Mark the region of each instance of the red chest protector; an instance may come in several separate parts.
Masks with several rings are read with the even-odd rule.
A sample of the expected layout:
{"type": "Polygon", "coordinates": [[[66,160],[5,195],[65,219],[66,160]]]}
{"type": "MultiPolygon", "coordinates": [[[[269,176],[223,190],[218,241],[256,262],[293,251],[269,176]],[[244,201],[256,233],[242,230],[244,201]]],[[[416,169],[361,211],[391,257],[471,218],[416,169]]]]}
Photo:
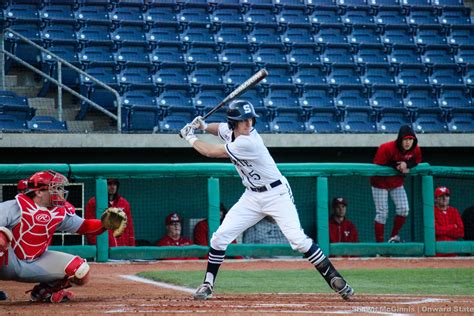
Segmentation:
{"type": "Polygon", "coordinates": [[[65,207],[58,207],[46,208],[36,205],[27,195],[20,194],[15,196],[21,211],[21,218],[19,223],[12,230],[13,236],[12,247],[17,257],[21,260],[32,260],[42,255],[46,250],[50,243],[57,226],[63,221],[67,212],[65,207]]]}

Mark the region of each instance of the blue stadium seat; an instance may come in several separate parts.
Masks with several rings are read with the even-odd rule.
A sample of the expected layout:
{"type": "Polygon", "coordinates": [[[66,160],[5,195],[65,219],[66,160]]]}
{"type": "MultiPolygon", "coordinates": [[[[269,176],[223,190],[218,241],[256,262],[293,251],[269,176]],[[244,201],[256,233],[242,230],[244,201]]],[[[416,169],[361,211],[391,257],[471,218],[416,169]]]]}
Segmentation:
{"type": "Polygon", "coordinates": [[[299,108],[299,103],[298,96],[294,88],[290,87],[286,88],[279,88],[271,89],[268,94],[264,99],[264,103],[265,107],[272,110],[279,109],[294,109],[299,108]]]}
{"type": "Polygon", "coordinates": [[[104,65],[111,66],[115,63],[113,51],[112,46],[106,45],[102,46],[98,45],[92,46],[87,46],[80,50],[78,54],[79,62],[87,66],[87,65],[91,64],[98,65],[104,65]]]}
{"type": "Polygon", "coordinates": [[[149,57],[149,52],[145,47],[141,46],[124,46],[119,49],[114,55],[115,62],[122,67],[133,65],[137,65],[146,67],[151,68],[149,57]]]}
{"type": "Polygon", "coordinates": [[[229,24],[243,24],[244,20],[242,15],[240,6],[227,6],[218,3],[215,7],[211,14],[211,22],[217,25],[224,23],[229,24]]]}
{"type": "Polygon", "coordinates": [[[320,57],[320,52],[317,45],[309,45],[307,46],[293,46],[288,54],[288,62],[296,68],[301,64],[318,64],[321,62],[320,57]]]}
{"type": "Polygon", "coordinates": [[[186,63],[191,65],[200,64],[216,64],[219,62],[215,46],[204,46],[190,45],[184,55],[186,63]]]}
{"type": "Polygon", "coordinates": [[[375,44],[373,45],[381,44],[381,39],[378,32],[376,25],[354,25],[351,32],[348,36],[348,42],[353,45],[370,44],[375,44]]]}
{"type": "Polygon", "coordinates": [[[333,6],[337,3],[336,2],[335,0],[305,0],[305,5],[313,11],[316,7],[320,7],[322,6],[324,7],[329,6],[333,6]]]}
{"type": "Polygon", "coordinates": [[[124,25],[120,26],[112,31],[110,36],[114,43],[115,47],[121,47],[125,45],[137,45],[146,46],[148,45],[143,28],[140,26],[134,26],[124,25]]]}
{"type": "Polygon", "coordinates": [[[374,21],[374,19],[370,11],[371,11],[370,7],[366,6],[356,6],[354,7],[348,7],[344,10],[345,12],[341,15],[341,19],[344,24],[351,25],[363,24],[364,25],[372,24],[374,21]]]}
{"type": "Polygon", "coordinates": [[[306,121],[304,117],[303,111],[300,109],[277,109],[275,112],[275,117],[270,123],[270,130],[274,133],[301,133],[306,131],[305,123],[306,121]]]}
{"type": "Polygon", "coordinates": [[[465,74],[463,78],[465,85],[469,87],[470,89],[474,88],[474,68],[471,64],[467,69],[465,74]]]}
{"type": "MultiPolygon", "coordinates": [[[[154,24],[165,25],[174,24],[175,26],[178,22],[177,15],[177,10],[174,5],[164,5],[160,3],[155,3],[155,5],[150,7],[144,14],[144,20],[151,28],[154,24]]],[[[150,5],[154,5],[151,2],[150,5]]]]}
{"type": "Polygon", "coordinates": [[[324,49],[321,55],[321,61],[326,64],[353,64],[354,62],[352,52],[353,50],[351,46],[347,44],[328,44],[324,49]]]}
{"type": "Polygon", "coordinates": [[[194,67],[192,71],[189,75],[188,80],[189,82],[196,91],[201,90],[204,88],[209,88],[217,86],[219,87],[223,87],[223,82],[222,75],[220,69],[221,67],[217,64],[212,65],[210,64],[199,64],[194,67]]]}
{"type": "Polygon", "coordinates": [[[277,22],[285,29],[290,25],[294,25],[309,26],[310,20],[306,13],[306,8],[303,6],[296,6],[292,7],[286,6],[282,6],[281,11],[277,15],[277,22]]]}
{"type": "Polygon", "coordinates": [[[395,84],[393,73],[388,65],[378,64],[370,64],[365,67],[364,73],[361,78],[363,84],[371,87],[375,85],[391,85],[395,84]]]}
{"type": "Polygon", "coordinates": [[[320,65],[300,65],[296,73],[293,77],[293,83],[297,85],[301,91],[307,88],[306,87],[314,85],[326,85],[327,83],[325,69],[320,65]]]}
{"type": "Polygon", "coordinates": [[[377,131],[384,133],[398,133],[400,126],[405,125],[411,125],[412,121],[410,113],[406,111],[383,111],[379,120],[377,124],[377,131]]]}
{"type": "Polygon", "coordinates": [[[133,3],[129,2],[124,4],[124,2],[118,2],[109,14],[111,21],[116,25],[137,25],[141,26],[144,22],[143,10],[142,6],[144,5],[137,2],[133,3]]]}
{"type": "Polygon", "coordinates": [[[176,87],[185,88],[189,87],[188,77],[185,63],[181,65],[175,64],[177,65],[171,64],[163,64],[155,73],[153,76],[153,81],[160,91],[169,87],[176,87]]]}
{"type": "Polygon", "coordinates": [[[371,90],[371,94],[369,99],[369,103],[372,108],[378,111],[383,111],[384,109],[391,110],[399,110],[397,111],[403,110],[404,104],[402,95],[400,89],[396,86],[374,86],[371,90]]]}
{"type": "Polygon", "coordinates": [[[253,59],[256,64],[261,66],[270,65],[287,65],[287,59],[283,45],[279,47],[260,47],[253,55],[253,59]]]}
{"type": "Polygon", "coordinates": [[[152,75],[148,67],[138,66],[128,66],[122,69],[118,75],[118,80],[122,91],[126,91],[132,87],[136,88],[145,87],[152,88],[153,82],[152,75]]]}
{"type": "Polygon", "coordinates": [[[292,77],[291,68],[287,64],[283,65],[276,65],[266,66],[265,68],[269,73],[267,77],[260,82],[260,86],[264,88],[266,92],[267,91],[276,87],[295,87],[292,83],[292,77]]]}
{"type": "Polygon", "coordinates": [[[387,58],[387,54],[385,52],[385,47],[382,45],[360,45],[357,51],[354,55],[354,59],[357,63],[365,65],[368,63],[376,63],[376,64],[380,63],[384,64],[388,62],[387,58]]]}
{"type": "Polygon", "coordinates": [[[4,17],[8,26],[16,24],[19,22],[26,22],[39,23],[39,4],[32,4],[10,3],[4,11],[4,17]]]}
{"type": "MultiPolygon", "coordinates": [[[[76,44],[68,44],[56,43],[46,49],[54,54],[72,64],[76,66],[79,64],[78,55],[76,51],[76,44]]],[[[55,59],[51,55],[47,53],[41,52],[41,59],[42,63],[56,63],[55,59]]]]}
{"type": "Polygon", "coordinates": [[[227,115],[226,114],[226,110],[223,108],[222,108],[215,112],[208,118],[206,120],[207,123],[221,123],[226,122],[227,115]]]}
{"type": "Polygon", "coordinates": [[[470,64],[474,64],[474,47],[459,47],[455,56],[455,59],[456,63],[465,65],[470,64]]]}
{"type": "Polygon", "coordinates": [[[41,32],[41,40],[43,41],[44,45],[48,46],[54,43],[63,43],[76,44],[76,34],[73,25],[63,24],[54,24],[56,25],[46,26],[41,32]]]}
{"type": "Polygon", "coordinates": [[[251,6],[249,10],[243,14],[243,18],[245,23],[247,23],[250,27],[254,27],[258,24],[259,25],[264,25],[277,26],[277,21],[276,16],[273,11],[273,6],[251,6]]]}
{"type": "Polygon", "coordinates": [[[415,40],[417,45],[444,45],[447,43],[445,34],[441,25],[419,25],[416,30],[415,40]]]}
{"type": "Polygon", "coordinates": [[[189,89],[183,88],[167,88],[160,94],[156,98],[156,103],[158,107],[164,111],[169,109],[175,111],[181,110],[190,111],[195,111],[192,100],[193,96],[189,89]]]}
{"type": "Polygon", "coordinates": [[[413,122],[413,128],[416,133],[443,133],[448,130],[447,125],[446,119],[440,110],[432,112],[422,112],[417,115],[413,122]]]}
{"type": "Polygon", "coordinates": [[[325,24],[337,24],[341,23],[341,19],[339,14],[338,13],[339,8],[336,6],[321,6],[316,9],[310,14],[309,18],[311,23],[317,27],[320,25],[325,24]]]}
{"type": "Polygon", "coordinates": [[[74,24],[76,23],[74,13],[74,6],[71,2],[71,4],[50,4],[42,8],[39,13],[41,20],[48,24],[53,23],[65,23],[74,24]]]}
{"type": "Polygon", "coordinates": [[[177,25],[154,25],[145,35],[148,43],[153,49],[159,44],[168,44],[166,43],[175,44],[181,44],[180,37],[180,33],[177,25]]]}
{"type": "Polygon", "coordinates": [[[442,9],[441,15],[439,19],[441,24],[450,26],[453,25],[458,25],[471,24],[470,12],[469,8],[465,7],[447,7],[442,9]]]}
{"type": "Polygon", "coordinates": [[[400,0],[402,6],[409,8],[414,7],[430,6],[431,4],[431,0],[400,0]]]}
{"type": "Polygon", "coordinates": [[[161,133],[162,132],[170,132],[174,133],[178,132],[187,124],[192,121],[196,114],[194,107],[190,107],[189,109],[179,109],[175,110],[171,109],[167,111],[164,115],[163,119],[159,123],[161,133]]]}
{"type": "Polygon", "coordinates": [[[129,91],[127,91],[122,94],[122,106],[130,108],[136,106],[145,106],[158,107],[156,102],[156,98],[154,95],[153,90],[149,89],[132,89],[129,91]]]}
{"type": "Polygon", "coordinates": [[[402,13],[402,8],[397,5],[396,7],[390,6],[386,6],[382,5],[377,8],[377,12],[374,19],[375,23],[383,27],[387,25],[406,25],[406,16],[402,13]]]}
{"type": "Polygon", "coordinates": [[[224,47],[219,54],[219,62],[228,68],[229,65],[236,64],[241,64],[248,65],[253,63],[253,59],[252,54],[249,47],[245,46],[239,46],[235,47],[224,47]]]}
{"type": "Polygon", "coordinates": [[[260,116],[256,119],[256,123],[254,127],[259,133],[270,133],[270,113],[265,109],[255,109],[256,113],[260,116]]]}
{"type": "Polygon", "coordinates": [[[161,115],[161,112],[159,108],[151,106],[146,106],[139,105],[130,107],[129,113],[127,131],[138,131],[155,132],[159,131],[159,127],[161,115]]]}
{"type": "MultiPolygon", "coordinates": [[[[7,32],[4,37],[5,43],[5,49],[13,54],[17,57],[27,62],[32,65],[39,66],[39,60],[40,52],[39,50],[24,42],[9,32],[7,32]]],[[[39,25],[37,24],[25,22],[20,22],[10,26],[10,28],[31,40],[37,43],[41,42],[40,41],[40,36],[39,25]]],[[[7,73],[12,63],[11,59],[5,56],[6,60],[6,64],[5,67],[7,73]]]]}
{"type": "MultiPolygon", "coordinates": [[[[100,66],[96,65],[92,64],[94,65],[89,66],[85,71],[90,75],[106,84],[111,85],[117,85],[117,75],[116,77],[115,67],[111,66],[100,65],[100,66]]],[[[84,84],[93,84],[93,83],[90,79],[85,76],[81,75],[81,83],[84,84]]]]}
{"type": "Polygon", "coordinates": [[[429,78],[430,82],[433,86],[439,86],[437,87],[448,85],[462,85],[463,83],[462,72],[461,74],[460,68],[455,65],[433,65],[432,72],[429,78]]]}
{"type": "Polygon", "coordinates": [[[30,119],[34,116],[36,109],[29,107],[28,100],[25,96],[19,96],[15,93],[11,91],[0,90],[0,115],[10,115],[19,120],[24,121],[30,119]]]}
{"type": "Polygon", "coordinates": [[[196,44],[203,45],[215,45],[214,35],[208,25],[190,25],[184,29],[180,36],[182,42],[186,45],[192,45],[196,44]]]}
{"type": "Polygon", "coordinates": [[[334,99],[334,103],[337,108],[341,110],[348,110],[354,109],[367,110],[371,110],[370,105],[369,107],[368,99],[364,92],[364,86],[358,86],[354,85],[352,86],[342,86],[338,88],[334,99]]]}
{"type": "Polygon", "coordinates": [[[57,120],[53,117],[49,116],[34,116],[31,120],[27,121],[27,126],[31,131],[50,132],[67,132],[67,126],[66,122],[57,120]]]}
{"type": "Polygon", "coordinates": [[[429,84],[428,75],[427,70],[421,65],[401,65],[396,76],[396,83],[400,86],[423,85],[429,84]]]}
{"type": "Polygon", "coordinates": [[[464,87],[444,87],[440,90],[439,99],[438,101],[441,108],[456,110],[461,110],[465,111],[474,109],[474,105],[472,99],[469,95],[464,87]]]}
{"type": "Polygon", "coordinates": [[[257,113],[268,112],[264,105],[263,100],[263,96],[257,88],[254,88],[247,90],[240,98],[248,101],[251,102],[255,109],[257,113]]]}
{"type": "Polygon", "coordinates": [[[111,40],[108,26],[98,25],[85,25],[77,31],[76,36],[79,42],[83,47],[87,45],[87,46],[100,45],[112,45],[113,43],[111,40]]]}
{"type": "Polygon", "coordinates": [[[448,122],[448,128],[449,132],[454,133],[473,133],[474,131],[474,116],[473,112],[472,112],[453,111],[450,116],[450,120],[448,122]]]}
{"type": "Polygon", "coordinates": [[[377,132],[377,126],[376,117],[374,113],[368,109],[362,109],[349,109],[345,111],[344,119],[341,123],[342,128],[343,132],[348,133],[373,133],[377,132]]]}
{"type": "Polygon", "coordinates": [[[302,96],[299,101],[301,107],[309,112],[313,109],[326,109],[335,110],[332,89],[327,86],[317,86],[315,87],[309,87],[304,90],[302,96]]]}
{"type": "Polygon", "coordinates": [[[464,6],[464,1],[462,0],[432,0],[432,5],[434,5],[438,7],[451,6],[464,6]]]}
{"type": "Polygon", "coordinates": [[[27,124],[26,120],[21,120],[12,115],[0,114],[0,131],[5,132],[23,132],[28,131],[27,124]]]}
{"type": "Polygon", "coordinates": [[[158,44],[150,54],[149,58],[152,63],[159,66],[164,63],[171,64],[175,63],[180,64],[184,63],[183,47],[179,44],[158,44]]]}
{"type": "Polygon", "coordinates": [[[429,24],[435,25],[439,24],[438,17],[437,17],[435,9],[431,7],[419,7],[415,6],[410,8],[409,13],[407,20],[409,24],[416,27],[416,26],[423,25],[431,25],[429,24]]]}
{"type": "Polygon", "coordinates": [[[288,46],[303,45],[309,45],[314,44],[314,37],[311,29],[309,25],[308,26],[296,25],[289,25],[286,29],[286,31],[282,34],[281,38],[283,43],[288,46]]]}
{"type": "Polygon", "coordinates": [[[330,25],[321,25],[317,32],[314,36],[314,41],[319,45],[326,45],[329,43],[339,44],[343,44],[347,43],[347,38],[344,33],[344,26],[330,25]]]}
{"type": "Polygon", "coordinates": [[[209,23],[210,19],[208,11],[206,7],[194,6],[183,6],[177,15],[178,21],[181,25],[187,26],[191,24],[199,24],[204,25],[209,23]]]}
{"type": "Polygon", "coordinates": [[[82,25],[89,24],[97,24],[110,25],[111,23],[108,10],[109,3],[104,1],[105,2],[99,3],[97,2],[93,4],[85,4],[81,5],[76,9],[75,14],[76,21],[78,21],[82,25]]]}
{"type": "Polygon", "coordinates": [[[348,85],[359,84],[361,83],[359,75],[357,71],[357,67],[354,65],[336,65],[338,64],[332,66],[330,72],[327,77],[328,84],[333,85],[348,85]]]}
{"type": "Polygon", "coordinates": [[[474,25],[472,24],[470,25],[455,25],[451,26],[450,31],[450,33],[448,37],[448,44],[454,46],[474,46],[472,39],[474,38],[474,25]]]}
{"type": "Polygon", "coordinates": [[[417,45],[394,45],[391,49],[391,51],[388,57],[390,63],[394,65],[398,68],[402,64],[421,64],[422,61],[420,55],[417,45]]]}
{"type": "Polygon", "coordinates": [[[378,10],[385,7],[396,7],[400,6],[400,0],[368,0],[368,4],[378,10]]]}
{"type": "Polygon", "coordinates": [[[407,89],[406,94],[403,101],[406,108],[413,111],[424,110],[439,110],[438,101],[432,87],[428,86],[424,87],[411,87],[407,89]]]}
{"type": "Polygon", "coordinates": [[[405,45],[414,43],[413,35],[408,25],[386,25],[383,32],[382,36],[382,41],[386,46],[397,45],[405,45]]]}
{"type": "Polygon", "coordinates": [[[423,53],[422,59],[423,63],[428,64],[452,64],[455,62],[454,57],[453,57],[451,48],[449,46],[445,45],[446,46],[438,46],[430,47],[432,46],[426,47],[426,48],[423,53]]]}
{"type": "Polygon", "coordinates": [[[210,89],[203,89],[199,91],[193,99],[193,103],[195,108],[204,113],[206,113],[209,111],[222,101],[226,96],[225,89],[220,88],[216,89],[215,87],[210,89]]]}
{"type": "Polygon", "coordinates": [[[316,108],[311,111],[310,117],[306,123],[306,131],[314,133],[341,133],[340,117],[337,112],[333,109],[326,109],[324,110],[316,108]]]}
{"type": "Polygon", "coordinates": [[[280,37],[277,26],[264,25],[258,24],[251,30],[248,36],[249,43],[254,46],[269,45],[279,45],[282,43],[280,37]]]}
{"type": "Polygon", "coordinates": [[[256,72],[253,64],[249,65],[244,65],[234,64],[229,66],[229,68],[225,74],[223,75],[223,79],[225,84],[231,86],[229,87],[234,87],[235,85],[239,85],[245,81],[249,78],[256,72]]]}
{"type": "Polygon", "coordinates": [[[337,4],[340,6],[366,6],[367,4],[367,0],[336,0],[336,4],[337,4]]]}
{"type": "Polygon", "coordinates": [[[246,31],[246,27],[242,25],[221,25],[215,36],[216,43],[222,46],[248,45],[248,35],[246,31]]]}

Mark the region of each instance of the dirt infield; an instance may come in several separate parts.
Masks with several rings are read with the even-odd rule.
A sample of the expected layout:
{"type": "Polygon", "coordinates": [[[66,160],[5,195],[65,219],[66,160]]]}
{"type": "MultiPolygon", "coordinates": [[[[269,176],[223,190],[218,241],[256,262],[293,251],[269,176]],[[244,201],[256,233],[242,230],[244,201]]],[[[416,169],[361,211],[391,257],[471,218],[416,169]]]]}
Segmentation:
{"type": "MultiPolygon", "coordinates": [[[[206,261],[160,261],[158,262],[92,264],[91,280],[89,284],[83,287],[72,288],[76,296],[73,301],[61,304],[49,304],[28,302],[29,295],[24,293],[34,286],[30,284],[2,281],[0,288],[8,293],[10,299],[0,303],[0,314],[33,314],[37,315],[72,314],[94,314],[109,313],[132,314],[159,313],[169,315],[175,314],[186,315],[196,313],[208,315],[252,315],[349,313],[356,314],[416,314],[441,313],[474,314],[474,296],[448,296],[358,295],[350,302],[344,301],[334,294],[269,294],[247,295],[221,295],[217,293],[213,299],[205,302],[194,301],[189,293],[178,290],[169,289],[150,284],[144,284],[122,278],[121,275],[132,275],[140,271],[161,270],[205,270],[206,261]]],[[[337,269],[413,268],[474,268],[474,258],[448,259],[441,258],[401,259],[386,258],[368,259],[337,259],[332,260],[337,269]]],[[[298,259],[294,261],[252,261],[232,260],[226,261],[222,268],[229,270],[286,269],[314,269],[304,260],[298,259]]]]}

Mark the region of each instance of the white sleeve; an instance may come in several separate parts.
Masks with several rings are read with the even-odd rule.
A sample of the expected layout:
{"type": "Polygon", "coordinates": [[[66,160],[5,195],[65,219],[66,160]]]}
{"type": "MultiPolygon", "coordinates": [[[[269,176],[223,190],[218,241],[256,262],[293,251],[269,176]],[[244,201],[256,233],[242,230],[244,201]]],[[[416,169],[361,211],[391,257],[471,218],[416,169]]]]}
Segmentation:
{"type": "Polygon", "coordinates": [[[226,141],[226,134],[227,136],[230,130],[227,123],[220,123],[218,127],[218,134],[219,138],[225,141],[226,141]]]}
{"type": "Polygon", "coordinates": [[[21,218],[21,212],[16,200],[11,200],[0,203],[0,227],[5,227],[11,230],[20,220],[21,218]]]}
{"type": "Polygon", "coordinates": [[[56,231],[63,231],[73,233],[77,232],[77,231],[83,223],[84,219],[75,214],[66,214],[66,215],[63,221],[57,226],[56,231]]]}
{"type": "Polygon", "coordinates": [[[234,142],[228,143],[225,147],[228,154],[233,158],[239,160],[256,160],[258,157],[258,151],[257,153],[255,142],[253,142],[251,137],[242,135],[237,137],[234,142]]]}

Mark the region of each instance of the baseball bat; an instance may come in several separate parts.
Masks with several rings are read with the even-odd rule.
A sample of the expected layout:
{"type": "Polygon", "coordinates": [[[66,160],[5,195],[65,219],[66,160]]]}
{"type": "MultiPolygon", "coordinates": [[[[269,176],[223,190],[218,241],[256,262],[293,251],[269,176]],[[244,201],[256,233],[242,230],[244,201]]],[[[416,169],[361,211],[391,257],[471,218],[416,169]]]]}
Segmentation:
{"type": "Polygon", "coordinates": [[[267,77],[268,73],[265,69],[261,69],[251,77],[244,82],[235,89],[228,95],[217,105],[207,113],[203,117],[204,120],[210,116],[221,108],[226,104],[232,101],[241,95],[249,89],[253,87],[266,77],[267,77]]]}

